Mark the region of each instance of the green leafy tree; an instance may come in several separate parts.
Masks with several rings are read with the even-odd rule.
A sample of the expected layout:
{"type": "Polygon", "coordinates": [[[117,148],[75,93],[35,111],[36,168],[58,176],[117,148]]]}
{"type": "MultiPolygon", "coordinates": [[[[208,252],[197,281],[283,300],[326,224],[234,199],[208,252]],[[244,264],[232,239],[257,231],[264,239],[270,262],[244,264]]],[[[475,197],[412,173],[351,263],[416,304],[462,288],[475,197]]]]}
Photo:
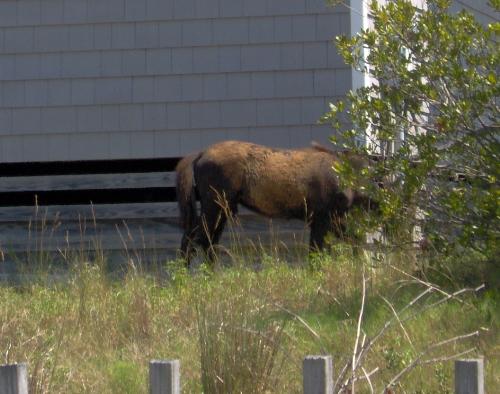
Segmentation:
{"type": "MultiPolygon", "coordinates": [[[[323,119],[339,129],[346,114],[351,128],[342,131],[341,141],[348,147],[369,154],[377,154],[381,158],[370,175],[392,180],[384,190],[372,190],[379,198],[386,222],[394,225],[424,218],[425,233],[436,249],[473,248],[492,261],[498,256],[499,224],[500,212],[498,204],[500,193],[499,185],[500,141],[498,118],[499,110],[499,52],[498,38],[500,23],[496,22],[483,27],[469,12],[451,13],[449,0],[427,0],[425,8],[417,8],[407,0],[394,0],[383,6],[372,0],[369,9],[374,28],[363,30],[354,37],[336,37],[337,45],[346,63],[369,76],[374,81],[371,85],[350,92],[344,100],[331,105],[331,109],[323,119]]],[[[500,11],[500,0],[490,2],[493,13],[500,11]]],[[[349,170],[336,168],[340,172],[349,170]]]]}

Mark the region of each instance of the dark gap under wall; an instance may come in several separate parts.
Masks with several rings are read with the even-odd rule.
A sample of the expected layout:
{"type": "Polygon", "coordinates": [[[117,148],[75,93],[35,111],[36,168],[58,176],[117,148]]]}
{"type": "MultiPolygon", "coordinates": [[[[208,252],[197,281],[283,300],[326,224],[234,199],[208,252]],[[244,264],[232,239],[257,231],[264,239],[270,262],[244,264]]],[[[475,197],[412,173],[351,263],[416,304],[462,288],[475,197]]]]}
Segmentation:
{"type": "Polygon", "coordinates": [[[130,173],[174,171],[177,164],[180,158],[156,158],[154,159],[133,159],[111,160],[71,161],[41,162],[0,163],[0,177],[27,176],[58,175],[100,174],[119,173],[130,173]]]}
{"type": "Polygon", "coordinates": [[[0,206],[23,206],[70,205],[101,204],[126,203],[151,202],[170,202],[176,200],[176,193],[174,187],[152,187],[154,188],[124,189],[100,189],[74,190],[40,191],[0,192],[0,206]]]}
{"type": "Polygon", "coordinates": [[[44,176],[96,174],[114,174],[160,172],[173,172],[180,158],[163,158],[159,159],[98,160],[90,161],[48,162],[10,163],[0,163],[0,206],[32,206],[36,204],[41,206],[52,205],[102,204],[152,202],[171,202],[176,200],[175,187],[161,187],[133,188],[99,189],[69,190],[38,190],[2,191],[1,182],[2,177],[44,176]]]}

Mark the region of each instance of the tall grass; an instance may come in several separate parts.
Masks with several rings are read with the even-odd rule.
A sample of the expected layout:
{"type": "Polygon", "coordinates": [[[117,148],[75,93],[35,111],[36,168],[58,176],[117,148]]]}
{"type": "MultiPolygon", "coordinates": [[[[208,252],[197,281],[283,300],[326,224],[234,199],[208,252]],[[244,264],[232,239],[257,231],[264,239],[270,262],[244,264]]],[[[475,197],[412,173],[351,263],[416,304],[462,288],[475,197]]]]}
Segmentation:
{"type": "Polygon", "coordinates": [[[251,280],[238,281],[236,276],[230,280],[223,280],[224,284],[217,286],[210,285],[195,296],[194,305],[196,306],[201,368],[201,379],[204,393],[266,393],[276,386],[285,360],[285,339],[284,334],[285,320],[274,320],[270,314],[272,310],[265,300],[253,293],[255,283],[251,280]]]}
{"type": "Polygon", "coordinates": [[[304,355],[328,353],[334,356],[338,387],[352,388],[353,384],[358,392],[371,392],[371,387],[379,391],[404,372],[391,386],[402,392],[449,392],[452,385],[452,363],[448,360],[459,354],[486,355],[487,390],[500,386],[500,296],[495,289],[481,292],[462,291],[454,286],[440,287],[414,274],[414,251],[380,252],[376,260],[373,254],[356,252],[349,246],[339,244],[323,255],[314,256],[310,263],[288,265],[289,252],[278,247],[254,249],[253,259],[259,259],[259,265],[245,264],[244,249],[237,245],[233,252],[240,264],[213,270],[202,266],[194,272],[187,271],[180,261],[161,262],[161,270],[170,273],[168,282],[153,271],[144,271],[136,264],[126,264],[127,269],[120,278],[108,275],[104,254],[68,253],[65,280],[46,282],[41,271],[40,280],[0,286],[0,362],[29,362],[30,385],[34,393],[147,393],[147,366],[150,359],[177,358],[181,360],[183,392],[228,393],[300,393],[302,388],[301,367],[304,355]],[[478,335],[464,336],[477,331],[478,335]]]}

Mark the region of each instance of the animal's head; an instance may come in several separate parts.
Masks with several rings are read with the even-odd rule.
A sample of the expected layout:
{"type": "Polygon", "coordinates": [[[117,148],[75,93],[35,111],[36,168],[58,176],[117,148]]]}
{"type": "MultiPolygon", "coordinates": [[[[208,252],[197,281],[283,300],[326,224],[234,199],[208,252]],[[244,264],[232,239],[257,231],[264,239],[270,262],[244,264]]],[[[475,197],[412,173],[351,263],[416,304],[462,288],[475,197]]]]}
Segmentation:
{"type": "Polygon", "coordinates": [[[376,162],[373,157],[369,157],[349,151],[343,151],[342,156],[345,165],[343,170],[347,172],[347,176],[350,177],[353,184],[353,206],[358,206],[369,212],[376,213],[380,213],[380,205],[377,196],[384,187],[384,181],[377,176],[375,170],[376,162]]]}
{"type": "Polygon", "coordinates": [[[381,206],[377,201],[376,195],[378,190],[383,187],[383,181],[373,177],[373,173],[372,169],[375,167],[377,158],[373,156],[368,157],[348,150],[335,151],[314,141],[311,144],[311,148],[317,151],[323,152],[331,154],[334,160],[333,165],[333,171],[337,172],[341,181],[346,181],[350,186],[344,185],[346,200],[350,201],[349,205],[361,207],[365,210],[373,212],[379,212],[381,206]]]}

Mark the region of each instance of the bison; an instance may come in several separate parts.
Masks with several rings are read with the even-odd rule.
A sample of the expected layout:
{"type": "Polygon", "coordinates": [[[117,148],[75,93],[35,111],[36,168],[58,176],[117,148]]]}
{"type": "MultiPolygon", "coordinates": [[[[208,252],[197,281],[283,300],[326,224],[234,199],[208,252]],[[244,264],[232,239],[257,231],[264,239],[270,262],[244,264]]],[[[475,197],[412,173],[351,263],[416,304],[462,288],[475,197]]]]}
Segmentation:
{"type": "Polygon", "coordinates": [[[294,218],[308,221],[310,225],[310,250],[322,250],[325,236],[331,230],[336,237],[341,237],[345,229],[344,216],[354,206],[372,207],[376,204],[361,191],[341,187],[338,174],[331,168],[336,164],[347,160],[353,170],[360,171],[368,166],[368,160],[349,151],[335,152],[317,144],[298,150],[277,149],[240,141],[226,141],[212,145],[200,152],[187,156],[180,161],[176,168],[176,186],[182,226],[184,230],[181,245],[181,252],[188,265],[195,245],[200,245],[211,260],[215,257],[214,247],[218,242],[228,216],[237,213],[238,203],[258,213],[271,218],[294,218]],[[201,211],[198,216],[196,204],[198,197],[201,205],[201,211]]]}

